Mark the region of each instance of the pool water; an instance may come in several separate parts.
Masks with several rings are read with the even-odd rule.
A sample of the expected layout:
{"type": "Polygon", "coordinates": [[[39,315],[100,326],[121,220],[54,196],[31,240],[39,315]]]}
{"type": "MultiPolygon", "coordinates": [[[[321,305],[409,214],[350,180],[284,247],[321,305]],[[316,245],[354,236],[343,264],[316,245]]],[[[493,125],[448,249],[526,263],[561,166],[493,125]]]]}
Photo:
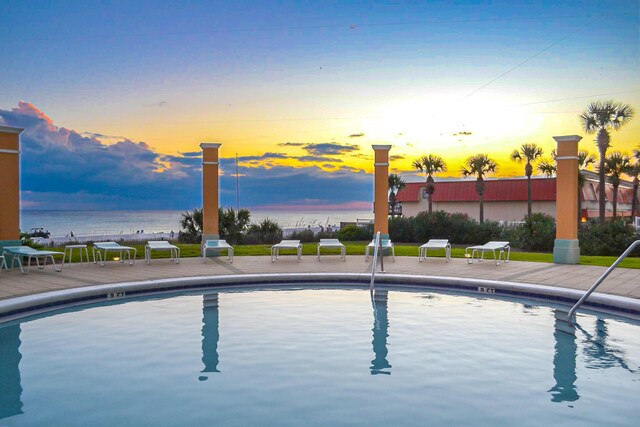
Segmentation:
{"type": "Polygon", "coordinates": [[[154,297],[72,310],[0,325],[0,426],[141,426],[275,425],[279,426],[396,425],[637,425],[640,414],[640,325],[624,320],[580,314],[574,334],[563,332],[567,325],[555,318],[558,307],[468,295],[397,289],[378,291],[373,303],[367,289],[279,289],[244,291],[223,288],[215,292],[154,297]]]}

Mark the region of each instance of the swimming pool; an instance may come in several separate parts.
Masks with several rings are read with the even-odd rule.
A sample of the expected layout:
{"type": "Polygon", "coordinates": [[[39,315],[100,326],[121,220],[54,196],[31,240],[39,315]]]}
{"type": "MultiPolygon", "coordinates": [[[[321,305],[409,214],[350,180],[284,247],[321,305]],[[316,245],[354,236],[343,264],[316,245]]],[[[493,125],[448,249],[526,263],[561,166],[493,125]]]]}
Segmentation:
{"type": "Polygon", "coordinates": [[[312,289],[291,286],[251,289],[229,288],[146,297],[78,307],[0,324],[0,425],[16,426],[35,425],[397,425],[635,425],[640,414],[640,326],[635,322],[610,316],[580,314],[574,331],[555,317],[561,307],[544,303],[401,287],[379,288],[372,302],[368,290],[356,287],[318,286],[312,289]]]}

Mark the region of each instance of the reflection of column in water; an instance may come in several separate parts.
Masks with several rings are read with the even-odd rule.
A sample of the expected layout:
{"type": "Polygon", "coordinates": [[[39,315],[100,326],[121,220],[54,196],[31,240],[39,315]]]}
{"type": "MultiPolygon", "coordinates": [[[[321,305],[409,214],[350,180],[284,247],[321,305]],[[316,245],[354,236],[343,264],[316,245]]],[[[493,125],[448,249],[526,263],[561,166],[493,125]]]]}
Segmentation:
{"type": "Polygon", "coordinates": [[[21,394],[22,392],[19,364],[21,360],[21,355],[19,348],[21,344],[20,337],[21,329],[19,324],[15,324],[0,328],[0,419],[23,413],[22,408],[21,394]]]}
{"type": "MultiPolygon", "coordinates": [[[[203,307],[202,346],[202,360],[204,364],[204,368],[201,372],[205,373],[216,372],[220,372],[217,367],[219,362],[219,358],[217,349],[219,338],[219,322],[218,299],[218,293],[203,294],[203,307]]],[[[202,381],[206,380],[209,376],[203,375],[198,378],[202,381]]]]}
{"type": "Polygon", "coordinates": [[[381,374],[390,375],[390,372],[382,370],[391,367],[386,358],[388,354],[387,344],[388,330],[388,310],[387,306],[388,298],[388,290],[375,290],[373,296],[374,317],[373,338],[372,342],[375,358],[371,361],[372,365],[370,368],[372,375],[381,374]]]}
{"type": "Polygon", "coordinates": [[[555,348],[553,363],[554,368],[553,375],[556,382],[555,386],[550,389],[552,402],[576,401],[580,397],[574,382],[577,380],[576,369],[577,347],[574,325],[569,321],[567,321],[567,313],[560,310],[554,310],[555,318],[554,330],[555,348]]]}

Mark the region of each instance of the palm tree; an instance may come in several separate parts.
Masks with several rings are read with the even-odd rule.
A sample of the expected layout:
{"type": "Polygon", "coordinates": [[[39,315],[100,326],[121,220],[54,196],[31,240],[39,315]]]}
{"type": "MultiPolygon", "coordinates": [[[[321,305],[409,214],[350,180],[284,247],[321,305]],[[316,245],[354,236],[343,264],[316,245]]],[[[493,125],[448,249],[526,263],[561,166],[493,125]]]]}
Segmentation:
{"type": "Polygon", "coordinates": [[[640,181],[639,182],[640,170],[640,145],[637,148],[633,150],[633,157],[635,158],[635,162],[633,166],[628,173],[629,175],[633,177],[633,187],[632,210],[632,221],[636,215],[637,205],[637,193],[640,181]]]}
{"type": "Polygon", "coordinates": [[[388,176],[389,198],[389,202],[391,209],[391,216],[394,217],[395,215],[395,208],[397,203],[396,198],[398,191],[402,190],[406,185],[406,183],[403,178],[396,174],[391,174],[388,176]]]}
{"type": "MultiPolygon", "coordinates": [[[[590,165],[595,164],[596,160],[595,156],[584,150],[580,150],[578,153],[578,217],[578,225],[581,221],[581,208],[582,204],[581,191],[587,181],[581,171],[581,170],[586,168],[590,165]]],[[[543,159],[538,165],[538,170],[549,178],[557,172],[557,165],[555,160],[557,155],[555,148],[551,152],[551,160],[543,159]]]]}
{"type": "Polygon", "coordinates": [[[483,198],[485,189],[484,176],[490,173],[494,173],[497,168],[497,163],[484,154],[478,154],[468,158],[461,170],[461,174],[465,177],[472,176],[476,176],[476,191],[478,194],[480,203],[479,214],[480,223],[484,223],[483,198]]]}
{"type": "Polygon", "coordinates": [[[616,151],[607,156],[605,160],[605,174],[609,176],[610,181],[613,187],[613,216],[615,219],[617,211],[617,198],[618,188],[621,181],[621,175],[628,173],[632,165],[631,160],[629,156],[616,151]]]}
{"type": "Polygon", "coordinates": [[[444,161],[440,156],[429,154],[415,160],[412,164],[414,168],[426,174],[426,189],[428,196],[428,212],[432,214],[432,196],[435,191],[435,185],[433,175],[437,173],[446,171],[446,165],[444,161]]]}
{"type": "Polygon", "coordinates": [[[587,134],[596,134],[596,144],[600,155],[599,162],[599,214],[601,226],[605,224],[605,168],[606,152],[610,145],[610,129],[617,130],[626,124],[633,118],[634,110],[628,105],[611,101],[595,101],[588,105],[586,110],[580,116],[581,125],[587,134]]]}
{"type": "Polygon", "coordinates": [[[584,150],[580,150],[578,153],[578,218],[578,225],[581,221],[582,209],[582,199],[581,195],[582,189],[586,183],[586,179],[582,173],[580,169],[585,169],[589,166],[595,164],[597,159],[594,155],[584,150]]]}
{"type": "MultiPolygon", "coordinates": [[[[633,189],[632,202],[631,217],[633,222],[636,215],[637,203],[637,193],[640,182],[639,178],[640,176],[640,162],[636,160],[635,164],[632,164],[627,173],[629,176],[633,177],[633,189]]],[[[635,149],[634,151],[634,158],[635,156],[635,149]]]]}
{"type": "Polygon", "coordinates": [[[531,178],[533,171],[532,163],[542,156],[543,150],[535,144],[523,144],[519,150],[514,150],[511,155],[511,159],[519,163],[525,161],[526,161],[525,170],[525,174],[527,178],[528,205],[527,206],[527,216],[530,216],[532,212],[532,199],[531,178]]]}
{"type": "Polygon", "coordinates": [[[182,216],[180,220],[181,232],[179,235],[179,239],[183,242],[194,243],[198,242],[201,238],[203,226],[203,209],[196,208],[190,212],[189,211],[182,213],[182,216]]]}

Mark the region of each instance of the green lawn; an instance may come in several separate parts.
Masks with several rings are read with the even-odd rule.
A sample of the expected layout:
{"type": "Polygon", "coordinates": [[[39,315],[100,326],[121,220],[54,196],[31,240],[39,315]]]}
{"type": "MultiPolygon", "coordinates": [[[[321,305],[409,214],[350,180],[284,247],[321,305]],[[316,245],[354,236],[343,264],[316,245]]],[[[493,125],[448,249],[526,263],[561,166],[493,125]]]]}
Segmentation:
{"type": "MultiPolygon", "coordinates": [[[[236,245],[234,248],[235,256],[270,256],[270,245],[236,245]]],[[[511,251],[511,259],[518,261],[541,262],[551,263],[553,258],[551,253],[536,253],[511,251]]],[[[618,258],[611,256],[581,256],[581,265],[609,266],[618,258]]],[[[395,251],[397,256],[418,256],[418,244],[396,244],[395,251]]],[[[364,255],[365,249],[368,242],[345,242],[347,255],[364,255]]],[[[181,250],[181,257],[195,257],[200,255],[200,244],[178,244],[181,250]]],[[[620,267],[640,269],[640,258],[628,258],[621,262],[620,267]]],[[[316,255],[316,243],[303,243],[303,255],[316,255]]],[[[454,247],[451,254],[453,258],[464,258],[464,247],[454,247]]],[[[144,244],[127,244],[138,249],[138,259],[144,258],[144,244]]],[[[162,258],[169,257],[168,253],[161,253],[155,252],[152,258],[162,258]]],[[[339,250],[323,250],[323,254],[339,254],[339,250]]],[[[429,252],[429,256],[443,256],[442,251],[429,252]]],[[[79,254],[74,250],[73,262],[79,261],[79,254]]],[[[51,250],[64,251],[63,246],[51,250]]]]}

